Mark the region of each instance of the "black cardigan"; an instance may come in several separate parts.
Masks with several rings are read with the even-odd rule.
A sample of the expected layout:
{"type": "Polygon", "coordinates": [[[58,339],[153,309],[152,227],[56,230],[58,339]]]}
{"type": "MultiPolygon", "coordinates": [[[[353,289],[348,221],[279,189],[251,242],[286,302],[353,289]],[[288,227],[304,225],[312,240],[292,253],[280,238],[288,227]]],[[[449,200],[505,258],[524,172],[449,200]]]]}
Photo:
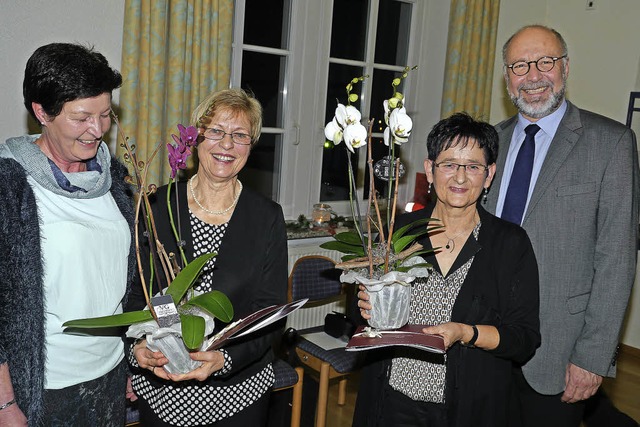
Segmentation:
{"type": "MultiPolygon", "coordinates": [[[[451,321],[468,324],[494,325],[500,333],[500,343],[496,349],[488,351],[454,344],[447,352],[446,405],[450,427],[498,427],[507,426],[512,364],[522,364],[531,357],[540,343],[539,320],[538,270],[532,247],[526,232],[522,228],[489,214],[478,203],[477,207],[481,223],[477,243],[474,238],[468,240],[450,270],[455,271],[471,257],[476,255],[454,305],[451,321]]],[[[376,408],[384,409],[382,389],[387,380],[392,352],[371,352],[370,361],[363,373],[353,426],[374,426],[377,415],[376,408]]],[[[422,210],[400,216],[396,222],[396,229],[421,218],[429,217],[433,213],[434,204],[422,210]]],[[[419,240],[425,248],[433,248],[429,238],[419,240]]],[[[425,258],[435,266],[435,255],[430,255],[425,258]]]]}
{"type": "MultiPolygon", "coordinates": [[[[234,321],[261,308],[286,302],[287,282],[287,243],[284,219],[281,207],[276,203],[244,187],[220,246],[213,271],[213,284],[215,289],[221,291],[230,298],[235,312],[234,321]]],[[[272,329],[269,334],[258,332],[224,348],[232,359],[232,369],[226,376],[209,377],[208,385],[229,385],[236,384],[260,371],[272,358],[271,345],[278,331],[272,329]]],[[[166,202],[167,186],[162,186],[150,199],[159,237],[167,252],[173,252],[179,260],[176,242],[170,226],[166,202]]],[[[181,236],[185,244],[185,251],[188,262],[194,258],[193,243],[190,229],[186,182],[179,182],[178,186],[181,236]]],[[[141,309],[145,304],[140,286],[134,286],[127,310],[141,309]]],[[[178,221],[177,203],[175,199],[176,189],[172,184],[171,193],[171,203],[174,220],[178,221]]],[[[216,319],[216,332],[226,325],[216,319]]],[[[156,376],[149,375],[151,383],[159,382],[156,376]]],[[[148,371],[140,370],[142,374],[148,375],[148,371]]],[[[149,259],[143,254],[142,259],[149,259]]]]}

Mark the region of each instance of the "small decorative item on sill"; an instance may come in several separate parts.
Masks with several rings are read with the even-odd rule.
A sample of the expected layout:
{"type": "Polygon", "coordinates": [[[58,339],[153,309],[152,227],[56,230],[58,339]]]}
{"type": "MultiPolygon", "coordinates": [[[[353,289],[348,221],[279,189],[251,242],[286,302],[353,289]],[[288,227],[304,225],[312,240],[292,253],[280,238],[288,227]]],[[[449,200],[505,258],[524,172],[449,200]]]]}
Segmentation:
{"type": "Polygon", "coordinates": [[[331,206],[323,203],[314,204],[313,208],[312,217],[312,222],[314,227],[328,227],[331,219],[331,206]]]}

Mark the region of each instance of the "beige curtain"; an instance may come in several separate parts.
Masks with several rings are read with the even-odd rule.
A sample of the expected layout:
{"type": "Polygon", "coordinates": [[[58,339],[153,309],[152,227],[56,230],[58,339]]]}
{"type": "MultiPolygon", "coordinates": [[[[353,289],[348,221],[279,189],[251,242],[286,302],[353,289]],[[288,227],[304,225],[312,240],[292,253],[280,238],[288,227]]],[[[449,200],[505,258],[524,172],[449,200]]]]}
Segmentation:
{"type": "MultiPolygon", "coordinates": [[[[146,161],[157,146],[162,145],[160,152],[151,164],[147,183],[163,184],[169,181],[170,169],[167,159],[166,144],[171,141],[171,134],[177,134],[177,124],[189,125],[191,113],[201,100],[211,91],[228,87],[230,77],[233,10],[233,0],[126,0],[125,11],[122,66],[123,84],[120,95],[120,119],[123,130],[132,144],[136,144],[138,160],[146,161]]],[[[121,157],[124,151],[118,144],[117,153],[121,157]]]]}
{"type": "Polygon", "coordinates": [[[479,119],[489,120],[490,112],[493,73],[496,50],[496,37],[500,0],[452,0],[450,16],[444,89],[441,110],[441,117],[445,118],[455,112],[464,111],[479,119]]]}

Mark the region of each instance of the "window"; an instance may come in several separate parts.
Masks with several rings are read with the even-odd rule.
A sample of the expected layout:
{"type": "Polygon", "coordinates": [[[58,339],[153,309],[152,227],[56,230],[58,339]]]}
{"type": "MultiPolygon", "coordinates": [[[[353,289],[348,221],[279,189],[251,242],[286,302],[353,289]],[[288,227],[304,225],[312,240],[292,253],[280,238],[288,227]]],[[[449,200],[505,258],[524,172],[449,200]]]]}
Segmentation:
{"type": "MultiPolygon", "coordinates": [[[[362,113],[364,122],[370,117],[375,118],[373,150],[374,162],[387,154],[388,148],[382,143],[383,117],[382,101],[391,95],[391,81],[408,65],[419,65],[420,54],[430,43],[423,43],[426,22],[441,22],[434,25],[434,31],[442,30],[442,16],[448,17],[448,5],[441,8],[439,0],[317,0],[236,0],[235,8],[232,77],[231,85],[253,91],[264,107],[264,119],[262,135],[240,177],[244,183],[277,201],[283,206],[286,217],[292,219],[301,214],[309,216],[313,203],[327,202],[340,214],[348,214],[347,157],[345,147],[325,143],[324,126],[333,116],[337,100],[346,103],[345,86],[351,79],[365,74],[370,76],[353,91],[361,96],[356,105],[362,113]]],[[[362,149],[351,159],[357,174],[358,197],[368,198],[369,176],[366,172],[366,151],[362,149]]],[[[424,154],[424,143],[417,149],[401,147],[403,162],[409,173],[420,171],[424,154]],[[412,151],[418,153],[419,161],[413,161],[412,151]]],[[[430,88],[430,83],[421,89],[416,75],[403,82],[411,92],[408,109],[413,118],[421,106],[419,90],[424,92],[430,88]]],[[[414,179],[403,181],[405,199],[410,199],[414,179]]],[[[439,101],[432,98],[422,104],[439,108],[439,101]]],[[[386,182],[376,182],[376,189],[382,190],[386,182]]],[[[438,111],[423,117],[437,116],[438,111]]],[[[414,117],[414,133],[418,126],[414,117]]],[[[442,83],[436,78],[433,84],[442,83]]]]}

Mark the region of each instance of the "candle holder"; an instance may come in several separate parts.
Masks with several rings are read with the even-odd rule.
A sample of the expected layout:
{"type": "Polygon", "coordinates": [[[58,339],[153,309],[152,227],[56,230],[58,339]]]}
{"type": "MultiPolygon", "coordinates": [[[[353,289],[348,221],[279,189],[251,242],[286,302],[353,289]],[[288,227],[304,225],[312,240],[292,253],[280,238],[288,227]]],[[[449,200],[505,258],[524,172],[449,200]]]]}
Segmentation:
{"type": "Polygon", "coordinates": [[[329,226],[329,222],[331,218],[331,206],[323,203],[313,204],[313,209],[311,217],[312,217],[312,223],[314,227],[319,227],[323,228],[329,226]]]}

